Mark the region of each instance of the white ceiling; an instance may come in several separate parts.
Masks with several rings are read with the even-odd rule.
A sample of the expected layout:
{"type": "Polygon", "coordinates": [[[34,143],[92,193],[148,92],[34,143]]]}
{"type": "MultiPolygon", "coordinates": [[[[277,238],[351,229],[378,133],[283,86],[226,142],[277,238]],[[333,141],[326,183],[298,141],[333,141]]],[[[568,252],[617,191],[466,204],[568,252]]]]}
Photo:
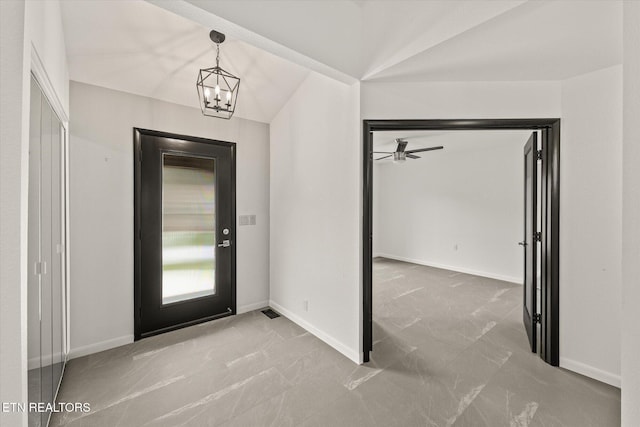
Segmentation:
{"type": "Polygon", "coordinates": [[[199,106],[194,84],[198,69],[214,65],[215,53],[207,32],[214,28],[227,34],[227,40],[222,46],[222,66],[242,79],[236,116],[269,123],[312,69],[347,83],[363,80],[400,81],[488,81],[559,80],[621,63],[621,41],[622,13],[621,2],[613,0],[562,1],[532,0],[424,0],[146,0],[99,1],[62,0],[62,10],[71,79],[194,107],[199,106]]]}
{"type": "MultiPolygon", "coordinates": [[[[198,98],[195,86],[198,70],[215,65],[215,46],[208,37],[210,29],[144,1],[86,1],[66,0],[61,3],[70,76],[72,80],[137,94],[192,107],[199,108],[198,98]]],[[[308,74],[310,70],[243,42],[229,37],[221,46],[221,67],[242,78],[236,113],[238,117],[269,123],[308,74]]]]}
{"type": "MultiPolygon", "coordinates": [[[[501,80],[510,81],[533,80],[558,80],[621,63],[622,29],[622,2],[614,0],[507,0],[471,0],[463,1],[441,0],[418,1],[412,0],[305,0],[242,0],[187,0],[170,4],[173,10],[197,9],[201,13],[214,15],[273,42],[273,49],[282,50],[282,46],[355,79],[405,81],[430,81],[451,80],[470,81],[501,80]]],[[[149,0],[164,7],[170,7],[160,0],[149,0]]]]}
{"type": "MultiPolygon", "coordinates": [[[[498,149],[515,144],[523,148],[533,130],[477,130],[467,131],[457,130],[455,131],[378,131],[373,133],[373,145],[374,151],[389,152],[395,151],[397,146],[396,138],[406,139],[408,143],[406,150],[416,149],[437,146],[444,146],[443,150],[448,153],[453,152],[494,149],[498,149]]],[[[433,151],[416,154],[422,157],[437,157],[441,151],[433,151]]],[[[382,165],[391,162],[391,159],[374,162],[382,165]]],[[[374,158],[384,157],[384,154],[375,154],[374,158]]]]}
{"type": "Polygon", "coordinates": [[[369,77],[374,80],[407,81],[502,81],[559,80],[621,63],[622,57],[622,11],[620,1],[553,1],[529,1],[468,30],[461,32],[369,77]]]}

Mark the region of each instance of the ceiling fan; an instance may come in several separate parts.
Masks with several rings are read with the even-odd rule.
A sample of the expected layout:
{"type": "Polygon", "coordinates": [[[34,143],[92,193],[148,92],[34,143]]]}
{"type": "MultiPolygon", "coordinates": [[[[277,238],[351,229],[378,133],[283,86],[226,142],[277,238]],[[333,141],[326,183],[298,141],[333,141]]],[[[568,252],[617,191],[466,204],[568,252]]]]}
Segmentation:
{"type": "Polygon", "coordinates": [[[413,153],[430,151],[443,149],[443,146],[437,146],[410,150],[404,151],[408,143],[405,139],[399,138],[394,139],[397,143],[397,147],[395,152],[382,152],[374,151],[373,154],[387,154],[387,155],[374,160],[380,160],[392,157],[394,162],[400,161],[404,161],[408,158],[415,159],[421,158],[413,153]]]}

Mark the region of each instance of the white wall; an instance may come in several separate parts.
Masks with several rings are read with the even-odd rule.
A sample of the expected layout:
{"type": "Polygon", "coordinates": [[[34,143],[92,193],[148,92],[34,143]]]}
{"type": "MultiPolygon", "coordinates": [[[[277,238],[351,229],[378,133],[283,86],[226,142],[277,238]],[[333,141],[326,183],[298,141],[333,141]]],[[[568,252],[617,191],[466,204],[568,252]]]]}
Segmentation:
{"type": "Polygon", "coordinates": [[[134,283],[133,224],[133,127],[137,127],[237,142],[237,214],[257,214],[257,225],[237,227],[237,311],[259,308],[267,304],[269,291],[269,264],[268,247],[269,225],[269,132],[266,124],[235,118],[229,121],[201,116],[200,110],[75,82],[71,83],[71,107],[73,118],[70,130],[70,164],[71,278],[71,352],[74,357],[130,342],[133,338],[133,289],[134,283]]]}
{"type": "MultiPolygon", "coordinates": [[[[32,64],[37,63],[40,81],[46,86],[47,94],[53,101],[58,100],[59,112],[64,116],[68,111],[64,100],[68,99],[68,77],[59,1],[53,0],[48,2],[32,1],[3,1],[1,10],[2,22],[1,52],[2,64],[1,101],[2,121],[0,178],[2,207],[1,249],[0,340],[2,344],[0,351],[0,400],[4,402],[25,402],[27,398],[27,310],[26,301],[27,269],[28,167],[29,115],[30,108],[29,83],[32,64]]],[[[1,418],[2,424],[27,425],[26,414],[3,414],[1,418]]]]}
{"type": "Polygon", "coordinates": [[[615,67],[560,82],[370,83],[362,83],[362,117],[370,119],[399,118],[412,119],[461,118],[561,117],[562,121],[560,255],[561,287],[560,308],[561,315],[560,354],[564,366],[614,384],[619,381],[619,367],[620,289],[620,182],[621,158],[620,126],[621,102],[620,69],[615,67]],[[602,337],[602,345],[593,345],[593,331],[602,337]],[[593,328],[585,326],[585,322],[593,322],[593,328]]]}
{"type": "Polygon", "coordinates": [[[360,153],[358,117],[359,87],[346,85],[312,72],[271,123],[271,229],[270,236],[271,274],[270,283],[272,307],[313,333],[356,362],[361,360],[360,300],[360,153]],[[308,311],[304,311],[304,300],[308,300],[308,311]]]}
{"type": "Polygon", "coordinates": [[[560,258],[560,309],[561,366],[618,386],[620,382],[621,243],[622,177],[622,67],[616,66],[565,80],[562,85],[561,161],[560,258]]]}
{"type": "Polygon", "coordinates": [[[374,163],[374,225],[373,236],[374,256],[381,256],[523,284],[523,249],[516,243],[524,239],[523,220],[523,148],[531,132],[524,131],[472,132],[454,132],[425,139],[413,147],[444,145],[444,150],[420,154],[422,159],[405,161],[402,165],[383,161],[374,163]]]}
{"type": "MultiPolygon", "coordinates": [[[[28,148],[28,96],[28,81],[25,77],[25,62],[24,2],[0,2],[0,221],[0,402],[26,402],[27,398],[26,271],[26,249],[28,158],[25,153],[28,148]]],[[[26,415],[17,413],[0,413],[0,425],[26,425],[26,415]]]]}
{"type": "Polygon", "coordinates": [[[387,83],[363,82],[361,92],[361,117],[367,119],[434,119],[457,118],[514,118],[559,117],[561,112],[560,93],[560,82],[439,82],[387,83]]]}
{"type": "Polygon", "coordinates": [[[640,2],[624,1],[624,12],[623,117],[623,198],[622,223],[623,227],[622,248],[622,270],[623,278],[622,301],[623,308],[622,319],[622,426],[627,427],[636,426],[640,417],[640,345],[640,323],[638,313],[640,305],[640,169],[640,82],[640,2]]]}
{"type": "MultiPolygon", "coordinates": [[[[55,91],[55,99],[50,99],[54,107],[61,107],[68,116],[69,108],[69,77],[60,1],[56,0],[47,1],[29,0],[25,2],[26,24],[26,30],[37,56],[44,66],[49,81],[55,91]]],[[[64,121],[65,117],[60,117],[64,121]]]]}

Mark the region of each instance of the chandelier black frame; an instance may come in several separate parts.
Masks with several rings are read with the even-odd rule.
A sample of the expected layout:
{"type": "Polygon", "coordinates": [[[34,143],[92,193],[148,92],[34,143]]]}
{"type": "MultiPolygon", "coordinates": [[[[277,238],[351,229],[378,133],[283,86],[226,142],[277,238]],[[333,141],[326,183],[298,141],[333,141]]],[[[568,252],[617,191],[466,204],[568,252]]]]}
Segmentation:
{"type": "Polygon", "coordinates": [[[196,86],[198,93],[200,106],[202,113],[206,116],[229,119],[234,115],[241,79],[220,67],[220,45],[225,39],[225,35],[212,29],[210,33],[210,38],[216,45],[216,65],[210,68],[200,69],[198,75],[196,86]]]}

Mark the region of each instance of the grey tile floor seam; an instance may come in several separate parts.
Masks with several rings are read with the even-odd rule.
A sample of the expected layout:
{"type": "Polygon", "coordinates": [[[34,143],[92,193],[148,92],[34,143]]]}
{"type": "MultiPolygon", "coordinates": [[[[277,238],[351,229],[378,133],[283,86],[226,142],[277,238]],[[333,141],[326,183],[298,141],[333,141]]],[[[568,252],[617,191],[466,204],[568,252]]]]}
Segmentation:
{"type": "Polygon", "coordinates": [[[522,323],[521,287],[507,282],[380,258],[374,260],[374,348],[370,363],[359,366],[284,317],[271,320],[258,311],[222,319],[156,336],[114,349],[69,361],[57,401],[91,403],[90,414],[65,413],[53,415],[50,426],[246,426],[457,426],[575,426],[614,427],[620,425],[620,390],[560,368],[551,367],[530,352],[522,323]]]}

